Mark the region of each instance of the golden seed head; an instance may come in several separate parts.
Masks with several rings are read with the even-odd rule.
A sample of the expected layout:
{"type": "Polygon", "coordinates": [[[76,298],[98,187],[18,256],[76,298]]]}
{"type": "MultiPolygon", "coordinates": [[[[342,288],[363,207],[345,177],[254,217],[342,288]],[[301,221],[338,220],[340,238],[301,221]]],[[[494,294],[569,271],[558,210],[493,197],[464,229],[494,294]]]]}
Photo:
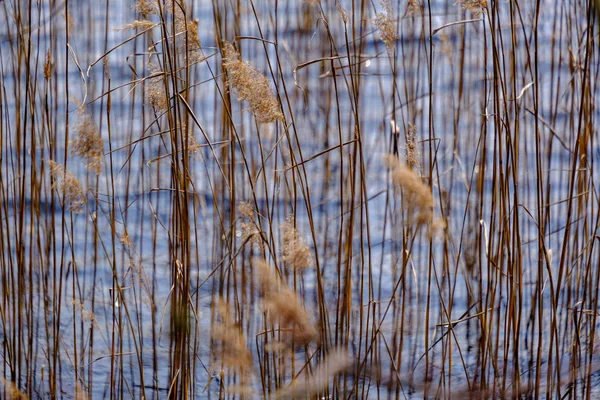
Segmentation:
{"type": "Polygon", "coordinates": [[[406,7],[406,14],[410,16],[414,16],[422,13],[423,9],[423,5],[420,0],[408,0],[406,7]]]}
{"type": "Polygon", "coordinates": [[[461,5],[462,9],[467,10],[477,16],[483,14],[487,8],[487,0],[457,0],[453,5],[461,5]]]}
{"type": "Polygon", "coordinates": [[[74,175],[69,172],[61,165],[52,160],[47,160],[50,169],[50,173],[53,179],[52,188],[64,196],[63,199],[63,206],[68,204],[70,211],[77,213],[83,212],[85,205],[85,196],[80,183],[74,175]]]}
{"type": "Polygon", "coordinates": [[[391,171],[391,175],[392,181],[395,187],[401,190],[405,207],[406,207],[409,224],[426,225],[432,224],[433,215],[434,200],[430,189],[414,171],[404,165],[396,156],[390,155],[384,156],[384,162],[391,171]]]}
{"type": "Polygon", "coordinates": [[[416,126],[413,123],[409,122],[408,125],[406,152],[408,166],[415,171],[419,171],[421,163],[420,158],[420,153],[417,144],[416,136],[417,132],[416,126]]]}
{"type": "Polygon", "coordinates": [[[248,102],[256,118],[259,123],[265,123],[274,122],[278,120],[283,120],[283,115],[280,111],[278,102],[269,84],[269,80],[248,63],[241,60],[239,52],[234,47],[231,43],[225,42],[223,46],[223,66],[227,73],[231,85],[237,92],[239,100],[248,102]]]}
{"type": "Polygon", "coordinates": [[[280,330],[283,341],[289,344],[295,343],[297,345],[307,344],[314,340],[318,339],[319,335],[317,330],[311,321],[308,313],[301,303],[299,297],[282,281],[272,272],[267,262],[261,259],[255,259],[254,264],[258,272],[260,281],[260,285],[263,298],[263,306],[272,322],[277,324],[280,330]]]}
{"type": "Polygon", "coordinates": [[[134,8],[135,6],[136,11],[146,18],[150,15],[158,14],[158,10],[157,5],[155,0],[138,0],[135,5],[134,8]]]}
{"type": "Polygon", "coordinates": [[[52,75],[53,71],[54,65],[52,61],[50,50],[47,51],[46,60],[44,66],[44,79],[49,80],[52,75]]]}
{"type": "MultiPolygon", "coordinates": [[[[165,88],[165,83],[162,75],[145,79],[145,97],[146,103],[155,108],[159,112],[165,112],[169,109],[170,103],[165,88]]],[[[150,74],[150,76],[163,73],[160,65],[154,62],[149,62],[147,68],[150,74]]]]}
{"type": "Polygon", "coordinates": [[[85,159],[87,168],[92,172],[99,174],[102,170],[103,166],[104,146],[104,142],[98,129],[91,115],[86,111],[85,107],[80,107],[78,114],[78,120],[74,127],[76,132],[75,138],[71,143],[71,153],[85,159]]]}
{"type": "Polygon", "coordinates": [[[221,344],[220,353],[220,358],[224,366],[230,368],[235,368],[241,371],[249,371],[252,367],[252,355],[248,348],[243,334],[240,328],[230,313],[230,307],[223,299],[219,299],[216,305],[217,315],[221,321],[215,321],[211,329],[211,335],[213,339],[221,344]]]}
{"type": "Polygon", "coordinates": [[[281,227],[283,235],[283,261],[295,270],[303,271],[313,264],[313,260],[311,251],[304,239],[297,230],[294,225],[294,221],[292,215],[285,220],[281,227]]]}
{"type": "Polygon", "coordinates": [[[144,30],[151,28],[156,25],[156,24],[151,21],[147,20],[135,20],[133,23],[127,24],[119,28],[115,28],[116,31],[130,30],[138,29],[143,31],[144,30]]]}
{"type": "Polygon", "coordinates": [[[396,41],[399,37],[397,33],[397,28],[395,19],[393,16],[392,9],[389,0],[382,0],[380,3],[383,9],[383,13],[377,13],[373,22],[376,27],[379,31],[378,38],[383,41],[389,51],[394,49],[396,41]]]}

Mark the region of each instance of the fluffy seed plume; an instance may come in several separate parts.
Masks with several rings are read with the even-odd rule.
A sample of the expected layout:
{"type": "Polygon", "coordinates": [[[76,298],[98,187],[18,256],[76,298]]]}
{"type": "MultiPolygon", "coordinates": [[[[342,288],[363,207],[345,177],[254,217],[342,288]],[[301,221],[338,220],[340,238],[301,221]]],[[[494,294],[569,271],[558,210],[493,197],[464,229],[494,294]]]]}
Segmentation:
{"type": "Polygon", "coordinates": [[[274,122],[278,120],[283,120],[283,116],[279,109],[279,105],[275,96],[269,85],[269,80],[248,63],[241,60],[239,52],[234,47],[231,43],[225,42],[223,46],[223,66],[227,73],[231,85],[237,92],[240,101],[248,101],[253,112],[256,118],[259,123],[265,123],[274,122]]]}
{"type": "Polygon", "coordinates": [[[7,380],[3,378],[0,378],[0,383],[1,381],[4,386],[4,391],[8,397],[8,400],[27,400],[28,396],[20,390],[14,382],[7,380]]]}
{"type": "Polygon", "coordinates": [[[419,170],[421,162],[420,161],[420,155],[419,150],[417,146],[417,142],[416,137],[417,131],[416,127],[413,123],[409,122],[408,125],[407,141],[406,148],[407,163],[412,170],[417,171],[419,170]]]}
{"type": "Polygon", "coordinates": [[[85,205],[85,196],[80,183],[74,175],[69,172],[61,165],[52,160],[47,160],[48,164],[50,168],[50,172],[53,179],[52,188],[61,194],[64,194],[63,201],[63,206],[68,205],[70,210],[76,213],[82,212],[85,205]]]}
{"type": "Polygon", "coordinates": [[[376,14],[373,22],[375,26],[379,31],[378,38],[383,41],[389,51],[393,50],[395,46],[395,43],[398,38],[395,19],[393,16],[392,9],[389,0],[383,0],[380,2],[383,12],[376,14]]]}
{"type": "Polygon", "coordinates": [[[115,31],[132,30],[138,29],[143,31],[144,30],[151,28],[157,24],[153,23],[152,21],[144,20],[138,21],[140,20],[135,20],[133,23],[127,24],[119,28],[115,28],[115,31]]]}
{"type": "Polygon", "coordinates": [[[53,72],[54,66],[51,55],[50,50],[47,51],[46,60],[44,66],[44,78],[48,81],[51,77],[53,72]]]}
{"type": "Polygon", "coordinates": [[[423,5],[420,0],[408,0],[406,7],[406,14],[410,16],[414,16],[419,14],[421,13],[423,9],[423,5]]]}
{"type": "Polygon", "coordinates": [[[477,16],[483,14],[487,8],[487,0],[457,0],[453,5],[461,5],[462,9],[467,10],[477,16]]]}
{"type": "Polygon", "coordinates": [[[136,11],[142,15],[142,16],[147,17],[150,15],[157,14],[158,9],[155,0],[138,0],[134,6],[136,11]]]}
{"type": "Polygon", "coordinates": [[[257,268],[261,285],[261,290],[263,297],[263,305],[265,310],[273,322],[277,324],[282,334],[283,340],[290,344],[306,344],[318,338],[318,333],[311,321],[308,313],[302,305],[300,300],[293,291],[272,272],[266,262],[261,259],[255,259],[254,263],[257,268]]]}
{"type": "Polygon", "coordinates": [[[408,217],[408,223],[420,225],[423,224],[431,224],[433,217],[434,200],[430,189],[413,170],[407,167],[396,157],[392,155],[388,155],[384,157],[384,162],[391,171],[391,177],[395,187],[401,190],[408,217]]]}
{"type": "Polygon", "coordinates": [[[313,261],[311,251],[303,238],[294,226],[294,221],[292,215],[285,220],[281,227],[283,235],[283,260],[287,265],[295,270],[302,271],[312,265],[313,261]]]}
{"type": "Polygon", "coordinates": [[[276,398],[284,399],[293,398],[311,398],[319,394],[327,389],[329,385],[329,380],[335,376],[346,371],[352,365],[352,361],[347,352],[341,349],[336,349],[329,352],[324,360],[318,365],[313,374],[303,379],[300,377],[296,378],[287,388],[283,389],[276,394],[276,398]]]}
{"type": "Polygon", "coordinates": [[[94,173],[98,174],[102,171],[103,163],[104,142],[98,129],[91,115],[86,111],[85,107],[80,107],[78,114],[78,120],[75,126],[76,135],[75,139],[71,142],[71,153],[80,157],[86,160],[86,165],[87,169],[94,173]]]}
{"type": "Polygon", "coordinates": [[[250,370],[252,366],[252,356],[247,346],[245,338],[230,313],[228,305],[224,300],[220,299],[217,303],[216,308],[220,321],[214,323],[211,330],[211,334],[212,338],[221,344],[220,353],[220,357],[222,362],[225,367],[238,369],[246,372],[250,370]]]}
{"type": "Polygon", "coordinates": [[[162,75],[159,75],[163,72],[158,64],[153,62],[149,62],[147,68],[152,78],[147,78],[145,82],[145,95],[146,103],[150,105],[160,112],[166,112],[169,107],[169,99],[165,90],[165,86],[162,75]]]}

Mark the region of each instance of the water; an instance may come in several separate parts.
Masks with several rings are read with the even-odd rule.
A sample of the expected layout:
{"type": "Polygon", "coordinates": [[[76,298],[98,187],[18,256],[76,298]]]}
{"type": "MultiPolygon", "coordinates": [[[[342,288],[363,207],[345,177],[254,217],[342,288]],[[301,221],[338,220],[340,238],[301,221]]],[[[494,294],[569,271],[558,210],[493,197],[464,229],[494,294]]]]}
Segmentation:
{"type": "MultiPolygon", "coordinates": [[[[317,9],[291,1],[280,5],[276,17],[273,1],[255,2],[263,36],[278,40],[281,69],[277,69],[274,46],[266,44],[282,97],[285,83],[291,108],[284,111],[295,118],[289,132],[298,133],[307,179],[305,189],[293,183],[287,139],[280,123],[257,127],[246,103],[233,102],[231,115],[239,139],[233,152],[238,163],[230,167],[230,127],[223,122],[223,80],[213,78],[220,72],[213,1],[195,1],[189,12],[198,21],[200,41],[208,60],[191,68],[190,105],[205,134],[196,125],[192,131],[199,143],[214,142],[191,157],[189,211],[194,217],[190,232],[191,342],[195,397],[219,397],[220,367],[211,334],[213,302],[225,287],[249,301],[241,302],[242,328],[256,361],[265,354],[255,340],[264,329],[260,301],[242,290],[249,284],[219,263],[227,264],[226,243],[243,244],[239,221],[230,229],[231,202],[256,201],[265,224],[267,206],[273,213],[273,243],[281,244],[280,224],[295,208],[298,228],[319,259],[330,325],[335,323],[342,269],[350,265],[352,305],[347,347],[354,356],[370,347],[372,329],[379,329],[373,350],[386,373],[392,370],[387,344],[392,342],[402,383],[412,380],[416,385],[401,390],[401,396],[423,396],[425,374],[446,377],[459,392],[480,371],[480,341],[489,329],[489,342],[505,360],[486,360],[488,379],[503,370],[512,383],[512,369],[517,365],[525,381],[540,367],[545,380],[548,359],[533,367],[537,347],[549,354],[549,332],[539,330],[552,322],[552,287],[560,275],[566,284],[558,295],[557,329],[562,370],[568,369],[572,342],[586,347],[595,317],[579,323],[576,311],[589,314],[597,284],[583,274],[597,274],[597,250],[593,249],[597,204],[591,199],[575,208],[564,271],[559,273],[572,165],[587,169],[590,194],[598,181],[592,165],[598,150],[593,141],[586,145],[587,163],[573,164],[582,72],[569,66],[585,59],[581,32],[586,18],[575,5],[544,1],[538,29],[538,80],[535,84],[526,51],[532,48],[533,2],[523,2],[514,48],[510,45],[509,4],[500,4],[504,52],[499,54],[504,70],[494,71],[489,19],[446,27],[434,36],[434,55],[429,59],[427,20],[402,16],[394,77],[390,58],[370,22],[354,37],[363,36],[360,95],[355,103],[348,68],[337,69],[337,99],[329,62],[312,64],[293,72],[300,63],[330,56],[330,45],[317,9]],[[432,183],[437,215],[447,214],[447,240],[429,239],[425,230],[413,237],[401,220],[403,206],[392,190],[382,159],[392,141],[392,121],[399,126],[415,123],[425,178],[435,157],[432,183]],[[351,249],[338,264],[338,239],[349,223],[349,161],[354,143],[345,144],[343,154],[334,146],[354,140],[355,115],[359,116],[364,162],[366,208],[356,188],[354,207],[358,207],[353,237],[341,239],[351,249]],[[531,112],[537,89],[543,182],[550,182],[544,244],[553,254],[550,268],[537,272],[539,257],[535,119],[531,112]],[[506,151],[508,131],[514,135],[518,123],[518,164],[506,151]],[[310,191],[316,246],[310,236],[310,219],[304,203],[306,189],[310,191]],[[493,93],[495,71],[507,82],[507,95],[493,93]],[[515,305],[520,311],[518,335],[507,316],[515,305]],[[406,235],[410,235],[410,258],[402,272],[406,235]],[[507,297],[512,284],[520,286],[521,299],[507,297]],[[366,324],[359,324],[361,311],[375,312],[366,324]],[[537,283],[544,282],[543,300],[535,299],[537,283]],[[509,107],[500,125],[493,115],[509,107]],[[510,63],[515,59],[518,78],[511,77],[510,63]],[[461,320],[451,332],[443,323],[461,320]],[[233,172],[225,180],[220,172],[223,167],[233,172]],[[514,220],[519,222],[519,238],[514,237],[514,220]],[[538,301],[545,306],[539,323],[538,301]],[[399,331],[405,343],[397,351],[399,331]],[[254,198],[247,171],[253,174],[254,198]],[[520,270],[523,281],[510,279],[520,270]],[[477,195],[478,180],[485,190],[477,195]],[[225,282],[236,281],[235,290],[225,282]]],[[[41,398],[49,396],[48,371],[55,351],[58,355],[59,396],[71,398],[78,384],[93,398],[141,396],[141,368],[147,397],[167,397],[173,362],[170,302],[179,277],[173,276],[174,254],[173,200],[168,135],[157,134],[168,126],[144,104],[142,85],[129,83],[149,74],[145,67],[152,42],[160,39],[159,33],[119,45],[134,32],[114,30],[137,19],[128,1],[85,4],[68,2],[73,24],[67,46],[63,3],[42,2],[32,7],[30,78],[38,80],[29,104],[24,98],[26,72],[17,66],[13,2],[4,2],[1,50],[3,97],[2,167],[3,283],[2,328],[4,375],[41,398]],[[41,199],[34,196],[32,171],[40,173],[51,148],[53,160],[64,160],[66,131],[77,119],[77,104],[87,103],[105,142],[104,170],[96,179],[77,156],[68,156],[67,168],[84,184],[88,202],[84,214],[66,213],[52,193],[47,169],[39,176],[41,199]],[[43,64],[49,48],[54,62],[49,112],[45,113],[43,64]],[[101,62],[87,68],[111,48],[109,64],[111,93],[110,132],[107,121],[107,83],[101,62]],[[33,340],[26,346],[21,342],[19,363],[12,357],[18,338],[33,340]],[[11,289],[9,284],[25,273],[25,286],[11,289]],[[115,296],[115,277],[122,288],[122,297],[115,296]],[[127,232],[132,246],[118,240],[127,232]],[[74,371],[76,352],[79,378],[74,371]]],[[[239,20],[221,3],[227,39],[238,37],[244,59],[270,77],[260,33],[249,3],[242,3],[239,20]]],[[[433,29],[450,22],[478,18],[446,2],[432,2],[433,29]]],[[[317,273],[311,268],[298,283],[304,304],[316,321],[318,313],[317,273]]],[[[323,6],[337,52],[346,56],[344,26],[335,6],[323,6]]],[[[239,254],[234,271],[241,275],[251,255],[249,249],[239,254]]],[[[253,386],[261,388],[259,371],[254,371],[253,386]]],[[[369,397],[377,396],[374,381],[370,381],[369,397]]],[[[350,13],[353,5],[347,0],[340,5],[350,13]]],[[[305,350],[297,350],[299,361],[307,357],[305,350]]],[[[299,157],[297,143],[291,138],[295,157],[299,157]]],[[[596,81],[592,78],[590,91],[596,96],[596,81]]],[[[320,348],[312,343],[308,355],[320,348]]]]}

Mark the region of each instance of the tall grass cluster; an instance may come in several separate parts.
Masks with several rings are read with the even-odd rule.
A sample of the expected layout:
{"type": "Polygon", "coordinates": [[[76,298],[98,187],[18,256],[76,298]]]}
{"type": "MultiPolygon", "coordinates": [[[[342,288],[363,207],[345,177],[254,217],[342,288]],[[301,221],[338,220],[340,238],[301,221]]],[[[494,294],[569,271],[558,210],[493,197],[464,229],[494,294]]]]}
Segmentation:
{"type": "Polygon", "coordinates": [[[597,1],[365,0],[102,0],[82,3],[71,0],[0,0],[0,205],[0,398],[284,399],[473,398],[597,398],[600,394],[600,343],[597,339],[600,279],[600,202],[598,181],[599,11],[597,1]]]}

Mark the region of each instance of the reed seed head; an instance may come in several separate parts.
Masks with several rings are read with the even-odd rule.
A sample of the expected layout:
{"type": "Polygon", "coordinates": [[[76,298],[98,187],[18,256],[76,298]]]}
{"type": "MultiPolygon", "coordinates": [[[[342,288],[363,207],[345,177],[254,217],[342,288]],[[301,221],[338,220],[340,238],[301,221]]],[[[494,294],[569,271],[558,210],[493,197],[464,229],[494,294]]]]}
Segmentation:
{"type": "Polygon", "coordinates": [[[115,31],[132,30],[136,30],[138,29],[143,31],[144,30],[151,28],[156,25],[154,22],[147,20],[135,20],[133,23],[127,24],[119,28],[115,28],[115,31]]]}
{"type": "Polygon", "coordinates": [[[44,66],[44,77],[47,81],[51,78],[53,71],[54,66],[51,55],[50,50],[48,50],[46,56],[46,60],[44,66]]]}
{"type": "Polygon", "coordinates": [[[136,11],[146,18],[150,15],[154,15],[158,13],[158,8],[156,2],[156,0],[138,0],[135,5],[134,7],[136,11]]]}
{"type": "Polygon", "coordinates": [[[75,139],[71,142],[71,153],[80,157],[86,160],[86,168],[98,175],[102,170],[103,166],[104,142],[98,129],[91,115],[86,111],[85,107],[80,107],[78,114],[78,120],[75,126],[76,135],[75,139]]]}
{"type": "Polygon", "coordinates": [[[230,42],[225,42],[223,46],[223,66],[227,73],[231,85],[237,92],[239,100],[248,102],[256,118],[259,123],[265,123],[274,122],[278,120],[283,120],[283,115],[279,109],[279,105],[275,96],[269,85],[269,80],[248,63],[241,60],[239,53],[230,42]]]}
{"type": "Polygon", "coordinates": [[[377,38],[383,41],[389,51],[393,51],[395,44],[399,37],[397,33],[397,27],[395,19],[393,16],[391,5],[389,0],[382,0],[380,3],[384,11],[376,14],[373,22],[375,26],[379,31],[377,38]]]}
{"type": "Polygon", "coordinates": [[[431,224],[433,217],[434,200],[430,189],[415,172],[406,166],[396,157],[392,155],[388,155],[384,157],[384,161],[391,170],[391,175],[392,181],[395,187],[401,190],[408,217],[408,223],[420,225],[423,224],[431,224]]]}
{"type": "Polygon", "coordinates": [[[20,390],[15,383],[4,378],[0,378],[0,382],[4,385],[4,393],[6,393],[8,400],[27,400],[28,396],[20,390]]]}
{"type": "MultiPolygon", "coordinates": [[[[165,88],[165,84],[162,74],[151,78],[147,78],[145,81],[145,93],[146,103],[153,107],[159,112],[165,112],[169,109],[170,103],[165,88]]],[[[147,68],[151,76],[163,73],[163,72],[159,64],[154,62],[149,62],[147,68]]]]}
{"type": "Polygon", "coordinates": [[[421,163],[419,150],[417,146],[417,141],[416,139],[417,131],[416,127],[413,123],[409,122],[408,125],[406,152],[408,166],[415,171],[419,171],[421,163]]]}
{"type": "Polygon", "coordinates": [[[477,16],[482,14],[486,11],[487,7],[487,0],[457,0],[453,5],[460,5],[462,9],[467,10],[477,16]]]}
{"type": "Polygon", "coordinates": [[[423,5],[421,1],[422,0],[408,0],[406,7],[406,14],[410,16],[413,16],[421,14],[423,10],[423,5]]]}
{"type": "Polygon", "coordinates": [[[61,165],[52,160],[48,160],[47,162],[50,168],[50,173],[53,179],[52,188],[64,196],[63,199],[63,206],[67,205],[72,212],[79,213],[83,212],[85,205],[85,196],[80,183],[74,175],[69,172],[61,165]]]}
{"type": "Polygon", "coordinates": [[[318,331],[312,323],[308,313],[295,293],[271,271],[268,264],[263,259],[255,259],[254,264],[256,267],[259,275],[261,291],[263,296],[263,304],[265,312],[267,312],[273,323],[278,324],[283,340],[289,344],[303,345],[318,339],[318,331]]]}
{"type": "Polygon", "coordinates": [[[230,313],[230,307],[223,299],[219,299],[216,304],[216,308],[220,321],[215,322],[211,329],[211,335],[213,339],[221,343],[220,355],[222,363],[225,367],[238,369],[242,371],[249,371],[252,367],[252,355],[248,348],[243,334],[230,313]]]}
{"type": "Polygon", "coordinates": [[[281,228],[283,235],[283,260],[287,265],[295,270],[302,271],[306,269],[313,264],[313,260],[311,251],[307,244],[294,225],[294,219],[290,215],[282,225],[281,228]]]}
{"type": "Polygon", "coordinates": [[[334,349],[329,352],[323,361],[319,364],[311,375],[305,378],[301,376],[297,377],[287,388],[281,390],[276,394],[276,398],[285,399],[298,397],[305,398],[311,398],[328,389],[330,379],[348,370],[352,365],[352,361],[347,351],[340,349],[334,349]]]}

